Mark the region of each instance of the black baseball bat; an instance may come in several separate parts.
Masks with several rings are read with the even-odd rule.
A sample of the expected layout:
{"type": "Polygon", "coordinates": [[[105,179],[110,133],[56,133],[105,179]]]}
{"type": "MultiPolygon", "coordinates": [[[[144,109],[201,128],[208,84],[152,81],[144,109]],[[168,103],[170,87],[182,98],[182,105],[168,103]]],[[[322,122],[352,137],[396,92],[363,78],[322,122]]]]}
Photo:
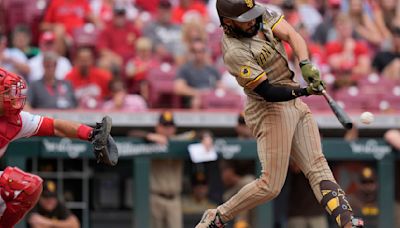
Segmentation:
{"type": "Polygon", "coordinates": [[[345,111],[341,108],[333,98],[328,94],[326,90],[322,88],[322,90],[321,91],[325,99],[328,103],[330,107],[339,121],[343,126],[344,128],[348,129],[352,129],[353,125],[352,121],[345,111]]]}

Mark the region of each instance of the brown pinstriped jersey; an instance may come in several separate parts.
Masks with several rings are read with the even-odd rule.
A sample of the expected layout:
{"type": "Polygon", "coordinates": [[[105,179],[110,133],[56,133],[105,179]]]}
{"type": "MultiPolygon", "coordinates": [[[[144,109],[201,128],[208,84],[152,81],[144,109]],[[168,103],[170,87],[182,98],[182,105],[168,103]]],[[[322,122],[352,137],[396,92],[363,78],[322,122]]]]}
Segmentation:
{"type": "Polygon", "coordinates": [[[259,100],[264,99],[253,91],[258,80],[265,74],[271,84],[278,85],[283,85],[293,87],[299,87],[298,83],[294,81],[294,73],[290,70],[288,65],[287,56],[282,43],[276,36],[275,38],[272,32],[274,28],[284,17],[274,11],[267,9],[263,15],[263,25],[261,30],[265,34],[266,40],[261,39],[257,36],[250,38],[237,38],[231,37],[225,34],[222,39],[222,46],[223,58],[229,72],[235,77],[239,84],[243,87],[246,94],[250,97],[259,100]]]}

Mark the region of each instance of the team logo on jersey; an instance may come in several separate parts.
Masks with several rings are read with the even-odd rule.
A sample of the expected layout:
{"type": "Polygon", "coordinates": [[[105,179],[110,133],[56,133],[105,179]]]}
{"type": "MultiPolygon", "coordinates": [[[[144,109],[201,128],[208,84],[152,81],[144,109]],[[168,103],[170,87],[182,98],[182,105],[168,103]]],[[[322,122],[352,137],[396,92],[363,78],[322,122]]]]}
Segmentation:
{"type": "Polygon", "coordinates": [[[246,4],[249,8],[253,8],[254,4],[253,0],[244,0],[246,4]]]}
{"type": "Polygon", "coordinates": [[[251,70],[249,66],[242,66],[240,69],[240,76],[246,78],[250,77],[251,75],[251,70]]]}

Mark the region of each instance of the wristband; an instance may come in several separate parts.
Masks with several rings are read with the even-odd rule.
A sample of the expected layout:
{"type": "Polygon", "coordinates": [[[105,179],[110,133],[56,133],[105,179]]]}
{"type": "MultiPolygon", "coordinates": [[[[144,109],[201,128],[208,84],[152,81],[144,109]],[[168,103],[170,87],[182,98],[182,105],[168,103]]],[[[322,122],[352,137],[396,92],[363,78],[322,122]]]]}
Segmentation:
{"type": "Polygon", "coordinates": [[[303,68],[303,66],[311,63],[309,59],[306,59],[299,62],[300,69],[302,66],[303,68]]]}
{"type": "Polygon", "coordinates": [[[307,96],[309,96],[310,95],[307,90],[307,88],[300,88],[292,90],[296,97],[307,96]]]}
{"type": "Polygon", "coordinates": [[[93,130],[94,129],[86,125],[82,124],[81,124],[78,129],[77,131],[77,135],[79,139],[85,140],[89,140],[89,139],[91,136],[93,130]]]}

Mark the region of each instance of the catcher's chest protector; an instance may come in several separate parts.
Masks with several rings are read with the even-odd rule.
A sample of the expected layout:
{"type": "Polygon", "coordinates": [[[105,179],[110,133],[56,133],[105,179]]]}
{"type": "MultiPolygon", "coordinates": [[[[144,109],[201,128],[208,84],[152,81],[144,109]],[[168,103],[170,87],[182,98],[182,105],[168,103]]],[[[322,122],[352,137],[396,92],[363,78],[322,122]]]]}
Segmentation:
{"type": "Polygon", "coordinates": [[[41,194],[42,190],[42,180],[40,177],[33,174],[27,173],[21,170],[16,167],[7,167],[2,174],[0,178],[0,197],[1,195],[0,204],[0,228],[11,228],[24,217],[25,214],[35,206],[41,194]]]}
{"type": "Polygon", "coordinates": [[[0,149],[8,145],[13,138],[19,133],[22,127],[22,123],[21,118],[18,114],[14,117],[6,117],[4,116],[0,117],[0,149]]]}

